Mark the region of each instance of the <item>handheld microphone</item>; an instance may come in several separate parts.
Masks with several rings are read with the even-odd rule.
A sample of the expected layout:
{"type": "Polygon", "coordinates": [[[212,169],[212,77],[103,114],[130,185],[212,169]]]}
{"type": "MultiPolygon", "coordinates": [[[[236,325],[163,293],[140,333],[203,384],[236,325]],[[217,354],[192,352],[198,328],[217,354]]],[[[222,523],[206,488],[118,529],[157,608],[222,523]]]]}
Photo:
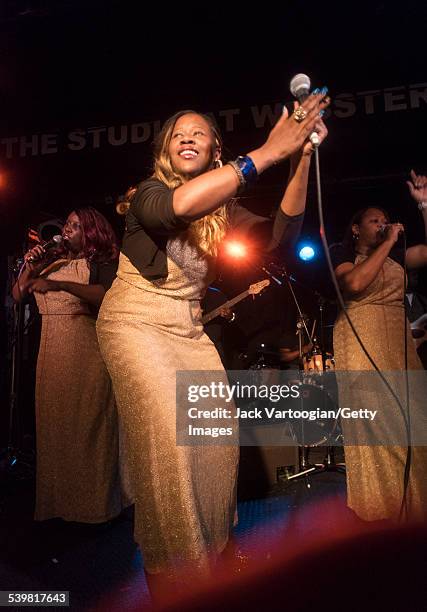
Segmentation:
{"type": "MultiPolygon", "coordinates": [[[[384,224],[380,225],[377,232],[384,236],[388,228],[392,226],[392,224],[388,223],[390,224],[384,224]]],[[[400,229],[399,231],[399,235],[401,235],[404,233],[404,229],[400,229]]]]}
{"type": "MultiPolygon", "coordinates": [[[[307,99],[310,93],[311,82],[309,77],[303,73],[299,73],[292,78],[290,82],[290,89],[291,93],[298,101],[301,104],[307,99]]],[[[310,134],[309,139],[313,147],[318,147],[320,143],[319,135],[314,131],[310,134]]]]}
{"type": "MultiPolygon", "coordinates": [[[[61,246],[63,241],[63,237],[60,235],[54,235],[49,241],[45,242],[40,245],[45,251],[49,250],[49,249],[61,246]]],[[[37,260],[37,259],[32,256],[28,257],[28,261],[32,263],[33,262],[37,260]]]]}

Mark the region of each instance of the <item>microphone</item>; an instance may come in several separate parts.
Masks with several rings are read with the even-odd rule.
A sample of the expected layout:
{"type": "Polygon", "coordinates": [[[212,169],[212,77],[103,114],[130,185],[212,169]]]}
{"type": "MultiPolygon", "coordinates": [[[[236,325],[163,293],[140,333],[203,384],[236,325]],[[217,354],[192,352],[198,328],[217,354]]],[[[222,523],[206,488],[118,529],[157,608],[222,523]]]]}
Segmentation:
{"type": "MultiPolygon", "coordinates": [[[[299,73],[292,78],[290,82],[290,89],[291,93],[298,101],[301,104],[307,99],[310,94],[311,81],[309,77],[303,73],[299,73]]],[[[314,131],[310,134],[309,139],[313,147],[318,147],[320,143],[319,135],[314,131]]]]}
{"type": "MultiPolygon", "coordinates": [[[[383,224],[379,226],[378,231],[382,236],[384,236],[388,228],[392,226],[392,224],[388,223],[390,224],[383,224]]],[[[400,229],[399,231],[399,235],[401,235],[404,233],[404,229],[400,229]]]]}
{"type": "MultiPolygon", "coordinates": [[[[49,241],[45,242],[40,245],[45,251],[49,250],[49,249],[61,246],[63,242],[63,238],[62,235],[54,235],[49,241]]],[[[28,261],[32,263],[32,262],[37,261],[35,260],[37,259],[32,256],[28,257],[28,261]]]]}

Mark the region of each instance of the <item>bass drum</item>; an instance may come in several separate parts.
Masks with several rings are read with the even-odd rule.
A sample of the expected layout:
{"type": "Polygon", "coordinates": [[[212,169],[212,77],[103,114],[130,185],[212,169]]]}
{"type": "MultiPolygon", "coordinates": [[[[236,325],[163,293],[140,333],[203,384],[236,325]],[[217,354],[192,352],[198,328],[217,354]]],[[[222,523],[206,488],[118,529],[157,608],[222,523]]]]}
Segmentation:
{"type": "Polygon", "coordinates": [[[300,419],[291,422],[291,428],[294,437],[297,441],[298,445],[315,447],[323,445],[327,446],[332,445],[337,442],[341,434],[340,424],[336,415],[338,407],[329,393],[322,387],[311,382],[305,382],[300,385],[300,395],[301,399],[300,406],[295,405],[293,410],[299,410],[305,413],[312,415],[308,418],[300,419]],[[329,414],[324,419],[321,415],[321,412],[329,414]]]}

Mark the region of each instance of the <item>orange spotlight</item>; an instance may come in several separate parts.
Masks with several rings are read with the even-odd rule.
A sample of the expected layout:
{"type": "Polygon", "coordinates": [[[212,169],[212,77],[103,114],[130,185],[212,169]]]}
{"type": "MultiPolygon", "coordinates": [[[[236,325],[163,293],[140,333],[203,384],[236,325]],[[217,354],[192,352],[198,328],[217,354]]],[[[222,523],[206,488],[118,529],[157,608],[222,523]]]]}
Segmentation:
{"type": "Polygon", "coordinates": [[[247,254],[247,248],[243,243],[235,241],[227,241],[224,245],[226,253],[230,256],[236,258],[244,258],[247,254]]]}

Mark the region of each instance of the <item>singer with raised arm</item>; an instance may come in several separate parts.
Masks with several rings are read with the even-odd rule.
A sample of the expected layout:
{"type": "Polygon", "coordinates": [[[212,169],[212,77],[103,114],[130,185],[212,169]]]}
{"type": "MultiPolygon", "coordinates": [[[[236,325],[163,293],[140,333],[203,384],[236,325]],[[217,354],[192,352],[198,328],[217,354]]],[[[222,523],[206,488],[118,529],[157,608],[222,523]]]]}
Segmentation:
{"type": "MultiPolygon", "coordinates": [[[[427,265],[427,244],[420,244],[407,248],[405,253],[399,238],[404,229],[401,223],[392,223],[387,212],[380,207],[370,207],[359,211],[351,219],[341,244],[331,246],[331,257],[337,280],[342,291],[348,313],[366,349],[380,370],[388,372],[404,370],[405,364],[404,257],[409,270],[427,265]]],[[[403,495],[403,484],[407,449],[402,446],[345,446],[345,457],[347,472],[347,492],[348,504],[363,520],[398,519],[403,495]]],[[[358,342],[342,311],[334,325],[334,353],[337,370],[357,371],[374,369],[358,342]]],[[[409,516],[413,519],[425,519],[427,512],[427,455],[425,447],[413,447],[412,460],[407,498],[409,516]]],[[[416,175],[412,170],[409,185],[411,197],[418,203],[427,237],[427,177],[416,175]]],[[[423,369],[413,343],[408,322],[406,332],[408,370],[423,369]]],[[[353,390],[340,388],[340,393],[346,393],[346,400],[351,406],[353,392],[360,395],[364,389],[353,390]]],[[[387,422],[380,425],[387,429],[387,422]]]]}
{"type": "Polygon", "coordinates": [[[13,297],[18,302],[34,294],[42,320],[41,338],[37,364],[36,391],[36,495],[35,520],[56,518],[85,523],[104,523],[121,513],[123,505],[120,477],[117,413],[110,379],[99,351],[95,326],[96,314],[105,293],[115,277],[118,249],[114,233],[106,218],[93,208],[82,208],[74,211],[69,215],[60,237],[55,242],[60,248],[51,250],[52,244],[38,245],[26,253],[24,269],[13,287],[13,297]]]}
{"type": "Polygon", "coordinates": [[[308,136],[316,128],[322,141],[327,132],[318,114],[327,105],[322,94],[311,96],[290,118],[285,111],[262,146],[222,166],[222,139],[216,125],[209,116],[190,110],[178,112],[166,121],[155,144],[153,176],[139,185],[130,205],[117,277],[103,302],[97,324],[100,347],[112,378],[120,415],[130,442],[135,496],[135,537],[142,549],[145,567],[153,586],[152,576],[168,577],[178,587],[176,573],[181,563],[190,564],[189,576],[195,572],[208,573],[210,559],[223,551],[228,541],[234,518],[238,449],[233,446],[176,446],[176,370],[224,370],[218,352],[203,330],[200,302],[208,286],[214,279],[218,247],[228,230],[237,227],[266,251],[293,239],[299,230],[305,206],[308,174],[312,149],[308,136]],[[289,181],[274,223],[253,214],[236,203],[235,196],[252,186],[261,172],[287,158],[292,159],[289,181]]]}

